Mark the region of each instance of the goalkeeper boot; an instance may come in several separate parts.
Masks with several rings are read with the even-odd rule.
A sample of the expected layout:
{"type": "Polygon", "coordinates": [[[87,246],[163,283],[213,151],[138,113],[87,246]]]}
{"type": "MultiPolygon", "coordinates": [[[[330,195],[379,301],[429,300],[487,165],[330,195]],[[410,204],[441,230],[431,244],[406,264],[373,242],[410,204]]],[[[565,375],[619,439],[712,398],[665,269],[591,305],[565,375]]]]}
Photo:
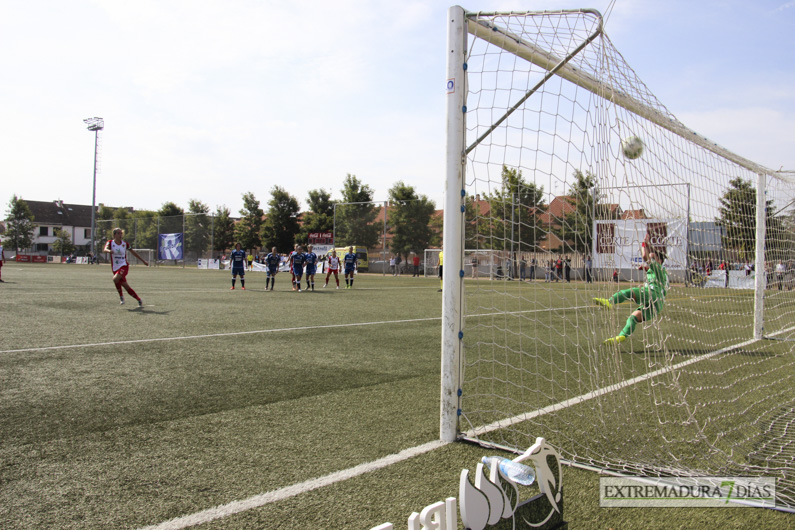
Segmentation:
{"type": "Polygon", "coordinates": [[[596,305],[610,309],[614,306],[613,305],[608,299],[600,298],[593,298],[592,300],[596,305]]]}
{"type": "Polygon", "coordinates": [[[617,345],[623,342],[628,338],[624,335],[620,335],[615,337],[608,339],[604,341],[604,344],[608,345],[612,345],[613,344],[617,345]]]}
{"type": "Polygon", "coordinates": [[[120,305],[124,305],[125,303],[124,296],[122,296],[124,295],[120,296],[120,305]]]}
{"type": "Polygon", "coordinates": [[[139,299],[138,302],[138,306],[139,308],[143,308],[143,304],[141,299],[139,299]]]}

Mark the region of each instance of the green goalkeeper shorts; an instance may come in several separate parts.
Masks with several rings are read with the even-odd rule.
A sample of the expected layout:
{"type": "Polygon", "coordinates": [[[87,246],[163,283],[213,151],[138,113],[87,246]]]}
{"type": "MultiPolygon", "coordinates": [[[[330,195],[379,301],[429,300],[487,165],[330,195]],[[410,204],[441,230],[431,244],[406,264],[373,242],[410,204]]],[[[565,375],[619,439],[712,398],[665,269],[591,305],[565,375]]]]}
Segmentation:
{"type": "Polygon", "coordinates": [[[631,288],[634,299],[641,304],[636,308],[642,313],[644,321],[648,321],[652,319],[662,311],[665,299],[653,290],[647,287],[631,288]]]}

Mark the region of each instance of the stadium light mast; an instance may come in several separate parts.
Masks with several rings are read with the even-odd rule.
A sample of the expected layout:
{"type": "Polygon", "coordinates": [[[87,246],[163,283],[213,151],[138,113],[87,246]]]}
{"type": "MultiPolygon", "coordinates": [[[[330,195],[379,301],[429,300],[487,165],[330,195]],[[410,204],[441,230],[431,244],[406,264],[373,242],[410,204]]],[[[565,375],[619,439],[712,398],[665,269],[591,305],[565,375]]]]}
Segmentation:
{"type": "Polygon", "coordinates": [[[99,117],[94,117],[82,120],[87,125],[87,130],[95,132],[94,166],[93,173],[92,203],[91,220],[91,247],[92,259],[97,260],[95,243],[96,215],[96,181],[97,171],[98,149],[98,132],[104,129],[104,119],[99,117]]]}

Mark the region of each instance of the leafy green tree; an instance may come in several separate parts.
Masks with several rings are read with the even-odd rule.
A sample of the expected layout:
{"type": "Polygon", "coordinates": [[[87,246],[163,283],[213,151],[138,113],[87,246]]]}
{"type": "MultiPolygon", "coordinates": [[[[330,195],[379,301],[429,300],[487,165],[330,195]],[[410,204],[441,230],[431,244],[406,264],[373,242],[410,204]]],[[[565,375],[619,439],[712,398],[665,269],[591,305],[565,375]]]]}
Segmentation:
{"type": "Polygon", "coordinates": [[[18,252],[23,249],[27,249],[31,248],[35,235],[35,230],[37,226],[34,222],[34,217],[27,203],[21,198],[13,195],[8,206],[7,215],[5,219],[6,225],[6,230],[3,237],[4,241],[18,252]]]}
{"type": "Polygon", "coordinates": [[[469,229],[488,236],[485,246],[481,244],[477,248],[489,248],[497,250],[511,249],[511,237],[514,242],[513,248],[517,252],[534,250],[540,239],[544,238],[544,230],[539,221],[538,216],[545,211],[543,196],[543,187],[525,181],[520,170],[503,166],[501,187],[488,196],[491,222],[482,219],[469,229]]]}
{"type": "Polygon", "coordinates": [[[188,204],[188,215],[185,216],[185,236],[184,234],[185,247],[187,251],[196,253],[196,257],[200,257],[202,253],[208,249],[210,243],[211,233],[211,220],[209,216],[209,207],[199,200],[191,199],[188,204]]]}
{"type": "Polygon", "coordinates": [[[116,209],[110,207],[104,204],[100,204],[95,215],[96,231],[96,235],[95,242],[98,249],[97,257],[101,258],[105,255],[101,252],[105,242],[112,238],[112,230],[117,226],[116,215],[116,209]]]}
{"type": "Polygon", "coordinates": [[[52,245],[53,250],[63,256],[66,254],[70,254],[75,251],[76,248],[71,239],[69,232],[60,228],[54,228],[54,235],[56,238],[52,245]]]}
{"type": "Polygon", "coordinates": [[[316,232],[332,232],[334,225],[334,202],[331,198],[331,193],[323,189],[310,190],[308,197],[309,211],[304,214],[303,221],[300,232],[296,237],[296,241],[301,244],[306,244],[308,239],[308,234],[316,232]]]}
{"type": "Polygon", "coordinates": [[[564,252],[575,251],[587,253],[592,249],[594,214],[594,204],[597,210],[600,208],[600,200],[595,187],[596,177],[589,172],[583,173],[579,170],[574,170],[574,181],[565,200],[573,207],[571,211],[565,214],[560,227],[555,231],[564,243],[564,252]]]}
{"type": "Polygon", "coordinates": [[[354,245],[371,248],[376,246],[379,240],[380,228],[373,223],[378,214],[377,206],[373,203],[373,191],[369,185],[363,184],[355,175],[347,174],[341,192],[342,198],[336,209],[336,221],[335,246],[342,246],[354,245]],[[365,203],[363,204],[345,204],[347,203],[365,203]]]}
{"type": "MultiPolygon", "coordinates": [[[[124,238],[130,242],[134,241],[135,235],[135,222],[132,214],[128,208],[121,207],[113,211],[113,222],[111,223],[113,227],[120,227],[124,232],[124,238]]],[[[108,239],[112,237],[112,233],[108,238],[108,239]]]]}
{"type": "Polygon", "coordinates": [[[225,206],[218,206],[215,213],[214,223],[213,246],[213,250],[222,251],[234,247],[234,222],[230,216],[230,210],[225,206]]]}
{"type": "Polygon", "coordinates": [[[269,249],[275,246],[279,252],[288,252],[292,250],[296,237],[300,229],[298,221],[299,205],[297,199],[279,186],[274,186],[271,192],[272,197],[268,204],[269,206],[266,219],[262,228],[262,238],[265,248],[269,249]]]}
{"type": "MultiPolygon", "coordinates": [[[[719,199],[719,215],[716,219],[717,224],[723,228],[722,243],[724,248],[739,251],[742,256],[752,259],[755,254],[756,234],[756,190],[751,181],[738,177],[729,181],[729,187],[719,199]]],[[[776,240],[776,235],[781,235],[784,225],[783,220],[777,216],[775,207],[772,200],[766,200],[766,240],[771,241],[776,240]]],[[[771,247],[767,250],[776,250],[771,247]]]]}
{"type": "Polygon", "coordinates": [[[134,248],[149,249],[157,249],[159,217],[157,212],[149,210],[138,210],[133,213],[134,228],[134,237],[131,241],[134,248]]]}
{"type": "Polygon", "coordinates": [[[158,212],[159,220],[159,234],[183,233],[184,210],[171,201],[162,204],[158,212]]]}
{"type": "Polygon", "coordinates": [[[244,206],[239,212],[242,217],[239,222],[235,225],[234,233],[236,242],[239,242],[244,250],[252,250],[261,246],[261,239],[260,235],[263,224],[263,219],[264,213],[260,206],[260,201],[257,200],[252,192],[243,193],[243,200],[244,206]]]}
{"type": "Polygon", "coordinates": [[[433,234],[430,224],[432,216],[435,210],[435,204],[424,195],[420,196],[413,187],[399,180],[389,191],[390,203],[388,219],[393,237],[391,245],[392,253],[400,255],[406,258],[412,251],[422,255],[425,248],[429,247],[433,234]]]}

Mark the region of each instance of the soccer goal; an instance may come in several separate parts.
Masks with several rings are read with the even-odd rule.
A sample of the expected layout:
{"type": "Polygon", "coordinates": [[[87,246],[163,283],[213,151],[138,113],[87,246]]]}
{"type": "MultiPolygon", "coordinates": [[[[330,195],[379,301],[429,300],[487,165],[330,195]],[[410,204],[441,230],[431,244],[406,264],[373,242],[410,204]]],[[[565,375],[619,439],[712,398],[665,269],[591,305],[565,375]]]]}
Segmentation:
{"type": "Polygon", "coordinates": [[[795,510],[795,470],[791,450],[795,441],[795,291],[788,282],[795,259],[795,173],[774,171],[731,152],[687,128],[659,101],[625,61],[603,30],[601,14],[593,10],[515,13],[471,13],[455,6],[449,10],[447,80],[447,160],[444,231],[441,440],[465,439],[521,453],[540,435],[554,444],[571,464],[616,472],[652,476],[693,475],[777,477],[776,507],[795,510]],[[540,255],[549,281],[523,282],[500,281],[488,273],[469,279],[467,264],[474,252],[515,263],[518,255],[540,255]],[[647,281],[655,289],[654,302],[631,301],[647,281]],[[629,317],[640,306],[644,321],[629,317]]]}
{"type": "MultiPolygon", "coordinates": [[[[146,260],[149,266],[156,266],[156,253],[154,249],[133,249],[137,253],[146,260]]],[[[130,265],[143,265],[136,257],[129,253],[128,258],[130,265]]]]}

